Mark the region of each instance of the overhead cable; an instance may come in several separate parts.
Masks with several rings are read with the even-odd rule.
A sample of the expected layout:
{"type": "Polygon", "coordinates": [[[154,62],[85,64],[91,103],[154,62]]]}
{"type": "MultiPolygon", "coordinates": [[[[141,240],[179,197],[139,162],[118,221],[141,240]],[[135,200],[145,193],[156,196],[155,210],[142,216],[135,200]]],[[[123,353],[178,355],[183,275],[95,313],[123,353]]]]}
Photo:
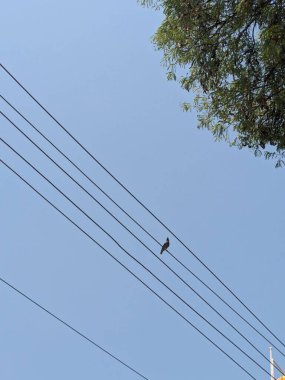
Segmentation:
{"type": "Polygon", "coordinates": [[[68,136],[79,146],[84,150],[87,155],[91,158],[109,175],[137,202],[158,222],[188,251],[191,255],[197,259],[204,268],[215,277],[218,282],[232,294],[232,295],[255,319],[285,348],[285,344],[277,336],[241,299],[242,298],[238,297],[234,291],[230,289],[220,277],[201,259],[179,238],[175,232],[174,232],[142,202],[115,176],[86,148],[83,144],[56,119],[35,97],[20,83],[4,65],[0,63],[0,65],[5,72],[35,101],[43,111],[47,113],[61,129],[63,129],[68,136]]]}
{"type": "MultiPolygon", "coordinates": [[[[87,190],[55,161],[41,148],[28,136],[12,121],[0,110],[0,114],[23,135],[38,149],[55,165],[70,179],[94,201],[101,207],[139,242],[163,265],[169,270],[193,292],[206,304],[235,331],[252,347],[270,364],[270,361],[257,347],[226,318],[214,307],[197,291],[190,285],[175,271],[158,256],[156,256],[155,252],[151,249],[139,238],[102,204],[87,190]]],[[[38,170],[20,155],[6,142],[0,138],[0,142],[1,141],[12,150],[19,156],[28,164],[41,175],[38,170]]],[[[44,177],[46,180],[48,178],[44,177]]],[[[49,184],[51,182],[48,180],[49,184]]]]}
{"type": "MultiPolygon", "coordinates": [[[[3,96],[0,93],[0,97],[24,120],[38,133],[80,172],[86,178],[115,205],[150,237],[160,246],[160,242],[147,230],[128,213],[116,202],[93,180],[81,169],[60,149],[49,139],[29,120],[14,106],[3,96]]],[[[195,278],[201,283],[228,307],[237,315],[248,325],[260,336],[264,339],[282,355],[285,357],[285,354],[276,346],[262,333],[246,319],[224,299],[191,270],[170,252],[170,250],[167,250],[168,254],[185,269],[195,278]]],[[[74,181],[74,179],[64,170],[49,156],[36,144],[13,122],[3,113],[1,112],[2,116],[4,116],[11,125],[12,125],[21,133],[35,146],[58,167],[67,175],[74,181]]],[[[83,189],[88,195],[121,224],[113,215],[85,189],[83,189]]],[[[82,187],[76,180],[75,182],[82,188],[82,187]]],[[[133,235],[133,234],[128,228],[127,230],[133,235]]]]}

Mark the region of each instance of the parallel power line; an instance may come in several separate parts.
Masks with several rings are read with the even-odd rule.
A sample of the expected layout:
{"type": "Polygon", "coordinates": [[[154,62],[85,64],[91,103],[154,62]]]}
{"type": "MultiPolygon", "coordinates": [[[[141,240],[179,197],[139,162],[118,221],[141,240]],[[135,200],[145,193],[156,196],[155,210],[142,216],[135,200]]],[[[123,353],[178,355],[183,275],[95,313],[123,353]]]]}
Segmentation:
{"type": "Polygon", "coordinates": [[[30,93],[11,73],[4,65],[0,63],[0,65],[5,72],[29,95],[52,120],[79,146],[83,149],[88,156],[95,162],[109,175],[115,180],[118,185],[122,188],[139,204],[160,224],[191,254],[195,259],[199,261],[202,266],[210,273],[214,276],[219,283],[232,294],[232,296],[254,317],[285,349],[285,344],[277,336],[241,299],[230,287],[226,285],[224,281],[197,255],[178,237],[176,233],[172,230],[141,201],[114,175],[71,133],[30,93]]]}
{"type": "Polygon", "coordinates": [[[108,232],[87,213],[81,208],[70,198],[51,181],[44,175],[32,164],[27,160],[6,142],[1,138],[0,139],[2,142],[32,168],[54,188],[70,202],[74,206],[105,234],[124,252],[145,270],[174,295],[189,308],[205,322],[242,353],[265,373],[270,376],[270,373],[254,359],[245,351],[241,348],[231,339],[220,330],[214,325],[205,317],[193,307],[173,290],[164,282],[148,268],[143,264],[134,256],[127,250],[108,232]]]}
{"type": "MultiPolygon", "coordinates": [[[[0,110],[0,114],[26,138],[38,149],[55,165],[77,185],[82,190],[87,194],[98,204],[139,242],[158,260],[166,267],[179,279],[207,305],[235,331],[252,347],[270,364],[270,360],[242,333],[230,322],[197,291],[191,286],[168,265],[162,261],[159,257],[158,258],[153,250],[152,250],[140,239],[119,220],[107,209],[88,191],[79,183],[56,162],[41,148],[28,136],[13,122],[0,110]]],[[[13,150],[15,154],[19,155],[7,142],[0,138],[1,141],[12,150],[13,150]]],[[[20,157],[25,160],[25,162],[31,166],[39,173],[39,171],[20,155],[20,157]]]]}
{"type": "MultiPolygon", "coordinates": [[[[14,106],[3,96],[0,93],[0,97],[7,104],[27,123],[54,148],[66,159],[86,178],[102,193],[138,226],[160,246],[160,242],[139,223],[116,202],[93,180],[64,153],[49,139],[29,120],[14,106]]],[[[195,278],[201,283],[237,315],[259,335],[265,340],[281,354],[285,357],[285,354],[276,346],[262,333],[257,329],[226,301],[199,277],[178,259],[167,249],[168,254],[191,274],[195,278]]],[[[145,246],[145,244],[136,236],[111,213],[96,199],[72,177],[45,152],[35,143],[13,122],[2,112],[0,111],[3,117],[23,135],[60,169],[86,193],[110,215],[128,231],[132,235],[145,246]]],[[[237,330],[214,309],[210,305],[208,305],[236,331],[244,338],[237,330]]],[[[269,360],[265,355],[261,353],[262,356],[269,360]]],[[[185,283],[183,279],[179,279],[185,283]]],[[[193,291],[197,294],[194,288],[193,291]]],[[[187,284],[188,288],[189,284],[187,284]]]]}
{"type": "Polygon", "coordinates": [[[68,216],[56,206],[34,187],[25,179],[9,165],[0,157],[0,162],[13,173],[51,206],[80,231],[102,250],[106,253],[113,259],[122,267],[134,277],[141,283],[152,293],[161,301],[171,309],[178,315],[188,324],[200,334],[209,342],[213,345],[233,362],[241,369],[250,377],[254,380],[257,380],[250,372],[246,370],[244,366],[239,363],[229,354],[224,350],[210,338],[197,327],[188,319],[184,316],[161,296],[142,280],[133,272],[110,252],[99,243],[89,234],[68,216]]]}
{"type": "Polygon", "coordinates": [[[64,325],[82,338],[89,342],[90,343],[94,346],[98,348],[102,351],[134,373],[140,377],[146,380],[150,380],[125,362],[98,344],[93,340],[86,335],[82,333],[71,325],[56,315],[24,293],[14,286],[12,285],[7,281],[0,277],[0,281],[22,296],[36,306],[48,314],[59,322],[63,325],[64,325]]]}

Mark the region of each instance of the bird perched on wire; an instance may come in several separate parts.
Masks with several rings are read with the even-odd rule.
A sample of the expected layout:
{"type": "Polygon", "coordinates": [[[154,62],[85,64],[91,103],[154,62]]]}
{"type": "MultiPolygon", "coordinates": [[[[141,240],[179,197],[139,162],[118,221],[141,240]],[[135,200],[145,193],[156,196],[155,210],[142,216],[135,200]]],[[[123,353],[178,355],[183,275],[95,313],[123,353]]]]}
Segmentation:
{"type": "Polygon", "coordinates": [[[169,238],[167,237],[166,241],[162,246],[160,253],[161,254],[168,249],[170,245],[169,238]]]}

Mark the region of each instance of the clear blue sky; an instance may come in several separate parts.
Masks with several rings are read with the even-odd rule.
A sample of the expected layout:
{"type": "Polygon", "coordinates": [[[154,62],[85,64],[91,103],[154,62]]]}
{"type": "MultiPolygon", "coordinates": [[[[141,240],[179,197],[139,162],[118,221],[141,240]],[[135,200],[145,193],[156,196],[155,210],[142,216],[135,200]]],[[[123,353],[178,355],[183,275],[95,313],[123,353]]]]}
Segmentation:
{"type": "MultiPolygon", "coordinates": [[[[155,51],[150,39],[161,20],[161,14],[140,7],[135,1],[94,1],[16,0],[3,2],[1,10],[1,62],[91,151],[142,200],[186,241],[192,249],[231,286],[276,333],[284,339],[284,284],[285,242],[284,169],[275,170],[273,163],[254,158],[250,152],[233,150],[222,143],[215,143],[210,133],[196,129],[195,113],[183,113],[178,105],[189,97],[176,84],[167,82],[164,70],[160,65],[161,55],[155,51]]],[[[249,378],[166,307],[23,184],[2,165],[0,169],[1,244],[0,275],[40,303],[153,380],[188,379],[226,379],[239,380],[249,378]]],[[[136,379],[134,375],[0,283],[0,376],[4,380],[97,379],[136,379]]],[[[170,274],[155,262],[143,248],[129,236],[98,207],[1,118],[1,136],[49,176],[131,251],[232,338],[268,369],[268,364],[170,274]]],[[[98,167],[1,71],[0,76],[1,92],[31,119],[123,206],[163,242],[168,234],[142,210],[98,167]]],[[[109,240],[1,144],[0,155],[121,259],[191,320],[245,366],[259,379],[269,379],[265,375],[134,264],[109,240]]],[[[181,269],[174,267],[238,326],[267,356],[268,344],[260,339],[181,269]]],[[[171,250],[234,305],[239,307],[171,236],[171,250]]],[[[65,162],[1,102],[1,108],[28,133],[60,161],[65,162]]],[[[68,169],[117,215],[122,215],[66,163],[68,169]]],[[[153,249],[158,250],[156,245],[140,233],[153,249]]],[[[282,358],[275,351],[275,358],[282,365],[282,358]]],[[[165,255],[163,260],[172,265],[173,261],[165,255]]]]}

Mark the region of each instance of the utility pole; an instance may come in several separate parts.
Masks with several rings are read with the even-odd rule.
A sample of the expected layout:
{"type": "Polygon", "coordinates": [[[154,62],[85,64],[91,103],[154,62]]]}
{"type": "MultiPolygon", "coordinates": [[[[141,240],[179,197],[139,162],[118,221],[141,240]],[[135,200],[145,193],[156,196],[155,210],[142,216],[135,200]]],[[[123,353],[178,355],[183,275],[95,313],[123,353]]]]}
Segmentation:
{"type": "Polygon", "coordinates": [[[271,375],[270,380],[274,380],[274,361],[272,355],[272,347],[269,347],[270,359],[270,373],[271,375]]]}

